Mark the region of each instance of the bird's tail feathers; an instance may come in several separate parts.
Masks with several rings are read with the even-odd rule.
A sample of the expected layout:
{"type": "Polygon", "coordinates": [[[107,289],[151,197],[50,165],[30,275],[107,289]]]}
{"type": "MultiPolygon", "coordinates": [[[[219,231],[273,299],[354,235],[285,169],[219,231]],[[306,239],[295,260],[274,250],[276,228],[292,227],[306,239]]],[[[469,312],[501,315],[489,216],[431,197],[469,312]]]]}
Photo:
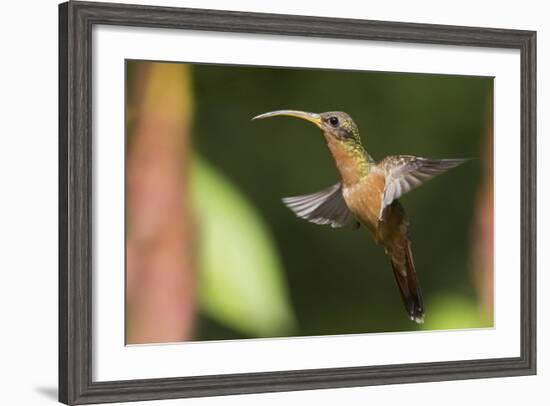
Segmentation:
{"type": "Polygon", "coordinates": [[[412,320],[419,324],[424,322],[424,305],[420,286],[417,277],[410,247],[410,243],[408,243],[405,249],[405,261],[402,263],[401,261],[397,261],[390,256],[390,259],[394,275],[396,282],[399,288],[402,300],[411,320],[412,320]]]}

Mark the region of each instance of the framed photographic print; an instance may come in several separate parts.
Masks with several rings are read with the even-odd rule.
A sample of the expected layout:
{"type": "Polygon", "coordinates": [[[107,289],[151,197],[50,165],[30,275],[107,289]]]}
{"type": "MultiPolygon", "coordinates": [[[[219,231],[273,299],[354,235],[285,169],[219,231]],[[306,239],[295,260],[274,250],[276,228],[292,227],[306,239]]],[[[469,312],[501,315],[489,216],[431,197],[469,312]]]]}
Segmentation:
{"type": "Polygon", "coordinates": [[[536,370],[535,313],[536,181],[536,85],[535,32],[525,31],[68,1],[59,6],[59,117],[60,251],[59,398],[62,403],[75,404],[221,395],[534,374],[536,370]]]}

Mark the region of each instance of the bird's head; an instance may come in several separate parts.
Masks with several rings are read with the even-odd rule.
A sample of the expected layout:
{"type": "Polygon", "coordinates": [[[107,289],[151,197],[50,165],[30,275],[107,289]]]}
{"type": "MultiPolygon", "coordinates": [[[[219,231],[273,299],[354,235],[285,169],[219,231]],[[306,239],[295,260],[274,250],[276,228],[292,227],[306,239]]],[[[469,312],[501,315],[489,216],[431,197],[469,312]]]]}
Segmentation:
{"type": "Polygon", "coordinates": [[[300,118],[313,123],[320,128],[327,139],[353,145],[361,146],[361,141],[358,128],[350,116],[346,112],[333,111],[321,113],[315,113],[293,110],[280,110],[257,115],[253,120],[279,116],[287,116],[300,118]]]}

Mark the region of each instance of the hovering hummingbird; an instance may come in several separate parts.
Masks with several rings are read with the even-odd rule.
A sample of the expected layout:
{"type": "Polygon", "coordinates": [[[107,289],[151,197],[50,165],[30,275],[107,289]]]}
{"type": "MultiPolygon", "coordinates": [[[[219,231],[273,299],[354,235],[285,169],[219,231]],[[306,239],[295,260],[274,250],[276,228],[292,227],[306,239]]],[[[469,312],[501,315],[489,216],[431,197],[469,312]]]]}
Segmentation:
{"type": "Polygon", "coordinates": [[[463,163],[467,159],[433,159],[404,155],[387,157],[379,162],[375,162],[362,145],[358,128],[350,116],[343,112],[332,111],[318,114],[293,110],[279,110],[255,116],[253,120],[277,116],[289,116],[304,119],[317,125],[321,130],[340,176],[341,181],[316,193],[284,198],[283,202],[299,217],[317,224],[329,224],[333,227],[342,227],[348,225],[358,227],[362,225],[368,229],[377,243],[382,245],[390,260],[396,282],[400,291],[401,297],[410,319],[423,324],[425,312],[421,290],[416,273],[411,250],[411,243],[408,236],[408,220],[398,198],[431,178],[463,163]]]}

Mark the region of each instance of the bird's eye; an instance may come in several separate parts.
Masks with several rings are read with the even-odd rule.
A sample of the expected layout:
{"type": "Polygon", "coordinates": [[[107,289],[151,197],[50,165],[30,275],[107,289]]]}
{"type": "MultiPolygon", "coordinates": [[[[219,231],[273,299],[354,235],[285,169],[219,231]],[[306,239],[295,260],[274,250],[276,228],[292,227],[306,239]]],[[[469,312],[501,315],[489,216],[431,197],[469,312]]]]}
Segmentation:
{"type": "Polygon", "coordinates": [[[329,118],[329,123],[334,127],[338,126],[339,122],[338,118],[335,116],[333,116],[329,118]]]}

